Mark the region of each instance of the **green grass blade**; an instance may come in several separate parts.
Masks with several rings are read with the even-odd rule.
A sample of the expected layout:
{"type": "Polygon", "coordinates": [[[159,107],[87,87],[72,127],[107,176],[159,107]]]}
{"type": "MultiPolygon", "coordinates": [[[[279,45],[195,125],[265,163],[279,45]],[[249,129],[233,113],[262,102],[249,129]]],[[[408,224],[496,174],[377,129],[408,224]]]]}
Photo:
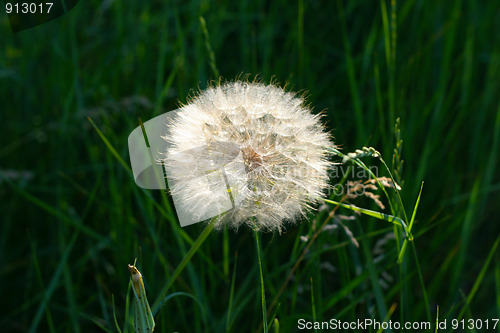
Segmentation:
{"type": "Polygon", "coordinates": [[[411,232],[413,224],[415,219],[417,210],[419,205],[422,192],[423,188],[424,182],[422,182],[421,185],[418,197],[417,198],[416,205],[415,203],[414,209],[412,213],[412,215],[408,228],[411,232]]]}
{"type": "Polygon", "coordinates": [[[273,325],[274,329],[274,333],[279,333],[280,331],[280,327],[279,320],[276,318],[274,318],[273,325]]]}
{"type": "Polygon", "coordinates": [[[92,229],[83,224],[81,221],[70,217],[63,213],[58,210],[44,201],[31,194],[24,190],[19,188],[14,185],[6,178],[2,177],[2,175],[0,172],[0,178],[8,184],[12,189],[23,197],[43,210],[49,214],[55,217],[60,220],[60,221],[72,226],[79,231],[99,241],[104,243],[108,242],[107,238],[99,234],[92,229]]]}
{"type": "Polygon", "coordinates": [[[65,265],[67,265],[69,256],[72,251],[74,245],[76,241],[78,235],[78,231],[75,231],[67,246],[62,254],[61,258],[58,265],[53,273],[52,278],[49,284],[44,292],[44,296],[41,302],[31,323],[30,327],[29,332],[32,333],[36,332],[44,311],[46,308],[60,281],[59,281],[65,265]]]}
{"type": "Polygon", "coordinates": [[[215,77],[215,79],[219,78],[220,74],[216,64],[215,54],[213,50],[210,42],[210,38],[206,24],[206,22],[204,18],[200,16],[199,19],[201,27],[205,40],[205,45],[209,58],[210,65],[212,72],[215,77]]]}
{"type": "Polygon", "coordinates": [[[398,217],[383,213],[362,208],[352,205],[342,203],[332,200],[322,198],[321,200],[331,204],[337,205],[350,210],[357,212],[382,220],[392,223],[399,226],[403,227],[406,233],[409,240],[413,239],[410,232],[408,228],[402,219],[398,217]]]}
{"type": "Polygon", "coordinates": [[[232,319],[231,316],[232,312],[232,308],[234,296],[235,283],[236,275],[236,270],[237,264],[238,254],[236,251],[234,261],[233,274],[231,284],[230,294],[229,299],[229,303],[227,312],[226,327],[226,332],[228,333],[230,332],[232,319]]]}
{"type": "MultiPolygon", "coordinates": [[[[419,205],[424,183],[422,181],[419,193],[414,207],[411,219],[409,224],[408,231],[411,235],[411,230],[415,219],[417,210],[419,205]]],[[[405,239],[402,246],[398,259],[398,263],[400,264],[403,260],[405,251],[407,246],[408,239],[405,239]]]]}
{"type": "Polygon", "coordinates": [[[172,71],[166,80],[162,90],[157,100],[155,108],[155,115],[157,115],[161,113],[162,105],[164,100],[167,93],[170,89],[172,85],[177,74],[178,70],[180,66],[180,58],[176,58],[173,70],[172,71]]]}
{"type": "Polygon", "coordinates": [[[354,113],[356,121],[357,131],[359,134],[359,140],[365,140],[361,137],[361,133],[365,133],[365,121],[363,116],[362,103],[355,70],[356,67],[354,61],[351,48],[347,30],[347,25],[346,21],[342,2],[338,0],[338,13],[339,19],[341,23],[341,31],[344,48],[345,66],[347,70],[349,84],[351,96],[354,108],[354,113]]]}
{"type": "Polygon", "coordinates": [[[163,301],[162,300],[162,304],[164,304],[171,299],[172,299],[179,296],[184,296],[193,299],[196,303],[203,313],[205,313],[205,309],[203,304],[202,303],[198,298],[193,295],[186,292],[174,292],[174,293],[167,295],[163,301]]]}
{"type": "MultiPolygon", "coordinates": [[[[281,303],[278,303],[278,304],[274,310],[271,316],[268,316],[269,320],[268,327],[268,331],[274,325],[277,319],[276,316],[279,309],[280,309],[281,303]]],[[[278,324],[279,326],[279,321],[278,324]]]]}
{"type": "Polygon", "coordinates": [[[367,242],[362,242],[361,245],[364,254],[366,258],[366,266],[369,273],[370,280],[375,300],[376,307],[378,311],[377,317],[381,320],[387,316],[387,308],[385,302],[384,297],[375,265],[367,242]]]}
{"type": "MultiPolygon", "coordinates": [[[[387,314],[383,322],[389,322],[392,315],[396,309],[396,303],[394,303],[389,309],[387,314]]],[[[382,333],[384,330],[383,326],[382,328],[381,326],[377,331],[377,333],[382,333]]]]}
{"type": "Polygon", "coordinates": [[[421,269],[416,247],[414,242],[412,242],[412,248],[414,256],[415,264],[421,288],[424,301],[424,304],[426,312],[427,319],[430,323],[431,319],[430,306],[427,288],[426,287],[424,278],[421,269]]]}
{"type": "Polygon", "coordinates": [[[152,306],[152,312],[154,316],[158,312],[161,305],[166,296],[169,289],[197,251],[205,240],[210,234],[214,228],[217,220],[214,218],[210,223],[206,225],[202,232],[193,244],[182,260],[176,268],[165,285],[161,291],[158,295],[155,301],[152,306]]]}
{"type": "Polygon", "coordinates": [[[465,217],[461,226],[460,239],[459,237],[460,247],[458,255],[453,278],[451,282],[451,287],[454,289],[458,289],[462,278],[467,256],[469,253],[469,249],[470,241],[475,223],[477,218],[476,213],[480,196],[479,192],[482,183],[479,175],[475,180],[469,200],[465,217]]]}
{"type": "Polygon", "coordinates": [[[474,284],[466,299],[466,302],[459,314],[457,318],[458,320],[462,319],[466,311],[468,311],[469,307],[477,292],[486,275],[489,265],[493,258],[496,253],[498,246],[500,242],[500,235],[496,240],[491,249],[479,274],[478,275],[474,284]]]}
{"type": "Polygon", "coordinates": [[[439,315],[439,305],[437,305],[436,314],[435,329],[435,333],[439,332],[438,331],[439,315]]]}
{"type": "Polygon", "coordinates": [[[108,149],[111,153],[131,176],[132,178],[132,171],[129,165],[123,159],[113,146],[102,132],[97,126],[93,120],[89,117],[88,116],[88,120],[108,149]]]}
{"type": "MultiPolygon", "coordinates": [[[[496,297],[496,301],[497,313],[500,313],[500,255],[497,254],[495,268],[495,277],[496,297]]],[[[499,329],[500,331],[500,326],[499,329]]]]}
{"type": "Polygon", "coordinates": [[[122,332],[117,321],[115,307],[114,296],[112,293],[112,301],[113,317],[115,326],[118,333],[122,333],[122,332]]]}
{"type": "MultiPolygon", "coordinates": [[[[311,299],[312,309],[313,321],[316,322],[317,320],[316,307],[314,295],[314,290],[313,279],[311,276],[310,280],[311,292],[311,299]]],[[[317,329],[316,329],[313,331],[317,332],[317,329]]]]}

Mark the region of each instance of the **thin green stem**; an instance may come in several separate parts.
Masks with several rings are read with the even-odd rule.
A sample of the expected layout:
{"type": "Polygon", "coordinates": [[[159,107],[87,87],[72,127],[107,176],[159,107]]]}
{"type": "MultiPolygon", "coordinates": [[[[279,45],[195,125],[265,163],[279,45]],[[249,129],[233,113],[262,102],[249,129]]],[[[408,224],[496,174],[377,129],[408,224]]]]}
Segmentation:
{"type": "Polygon", "coordinates": [[[261,298],[263,322],[263,332],[266,333],[268,332],[267,318],[267,314],[265,294],[265,289],[263,276],[262,261],[262,257],[260,243],[260,236],[259,231],[258,229],[254,229],[253,233],[254,232],[256,244],[258,259],[259,270],[260,276],[260,283],[261,287],[260,290],[261,294],[261,298]]]}

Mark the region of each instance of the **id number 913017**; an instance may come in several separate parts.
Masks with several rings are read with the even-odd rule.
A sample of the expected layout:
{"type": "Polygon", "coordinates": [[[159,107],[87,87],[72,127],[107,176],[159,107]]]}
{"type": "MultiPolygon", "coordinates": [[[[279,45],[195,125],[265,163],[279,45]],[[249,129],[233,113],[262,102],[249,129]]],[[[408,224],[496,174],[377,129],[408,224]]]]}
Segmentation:
{"type": "Polygon", "coordinates": [[[49,2],[43,3],[36,3],[32,2],[32,3],[27,2],[21,3],[14,3],[7,2],[5,5],[6,13],[9,14],[46,14],[50,13],[53,3],[49,2]]]}
{"type": "Polygon", "coordinates": [[[494,318],[492,319],[464,319],[460,320],[456,319],[452,319],[451,323],[453,330],[467,330],[465,329],[474,330],[491,330],[489,329],[495,330],[499,322],[499,318],[494,318]]]}

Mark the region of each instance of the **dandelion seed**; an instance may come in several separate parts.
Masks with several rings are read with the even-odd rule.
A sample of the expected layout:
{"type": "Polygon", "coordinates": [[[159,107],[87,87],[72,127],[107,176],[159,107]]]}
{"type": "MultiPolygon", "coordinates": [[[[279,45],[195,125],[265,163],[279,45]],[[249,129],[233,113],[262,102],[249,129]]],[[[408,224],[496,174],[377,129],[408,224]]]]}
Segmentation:
{"type": "Polygon", "coordinates": [[[314,115],[304,103],[304,99],[279,87],[260,83],[238,81],[210,87],[201,92],[187,104],[183,106],[171,124],[171,132],[165,138],[169,144],[164,161],[167,171],[170,190],[184,210],[193,215],[193,219],[201,220],[212,215],[214,211],[228,211],[216,222],[216,228],[227,226],[237,228],[245,224],[261,230],[282,232],[285,223],[294,223],[312,209],[318,198],[323,197],[328,183],[327,171],[333,163],[327,159],[327,148],[334,147],[329,135],[325,130],[318,115],[314,115]]]}

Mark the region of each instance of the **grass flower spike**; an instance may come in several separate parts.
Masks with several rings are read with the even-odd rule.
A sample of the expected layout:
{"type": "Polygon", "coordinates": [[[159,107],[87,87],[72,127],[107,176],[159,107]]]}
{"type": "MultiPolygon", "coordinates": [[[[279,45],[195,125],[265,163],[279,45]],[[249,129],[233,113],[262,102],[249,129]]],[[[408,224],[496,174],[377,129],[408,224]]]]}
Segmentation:
{"type": "Polygon", "coordinates": [[[166,172],[174,177],[168,177],[171,193],[180,200],[175,203],[200,220],[214,216],[213,212],[226,213],[219,216],[215,227],[221,228],[226,225],[236,228],[244,224],[266,231],[282,231],[285,223],[293,223],[306,213],[323,193],[328,184],[328,169],[332,163],[327,159],[327,149],[334,146],[319,119],[304,103],[304,99],[277,86],[253,82],[237,81],[211,87],[200,93],[181,109],[172,123],[169,135],[165,137],[170,146],[165,157],[166,172]]]}

